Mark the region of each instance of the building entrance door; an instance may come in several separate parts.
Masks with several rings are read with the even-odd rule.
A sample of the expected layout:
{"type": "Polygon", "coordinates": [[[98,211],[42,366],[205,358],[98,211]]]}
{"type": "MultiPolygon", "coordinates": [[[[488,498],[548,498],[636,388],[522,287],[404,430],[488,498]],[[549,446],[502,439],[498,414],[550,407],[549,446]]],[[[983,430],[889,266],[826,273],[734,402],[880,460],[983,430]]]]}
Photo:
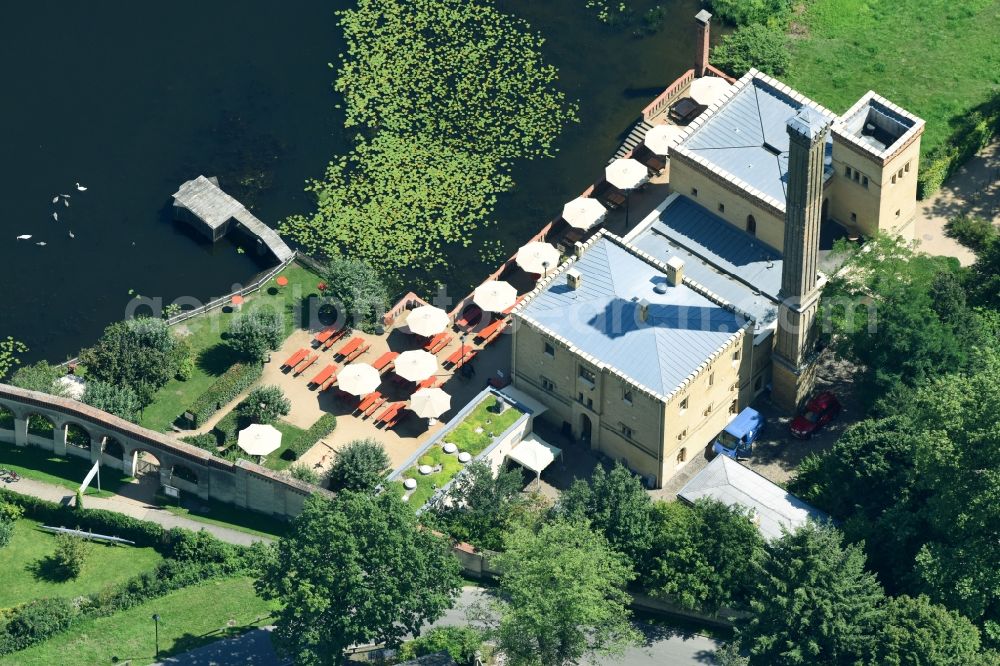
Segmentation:
{"type": "Polygon", "coordinates": [[[579,438],[581,443],[589,446],[591,442],[592,432],[592,423],[589,417],[585,414],[581,414],[580,419],[580,436],[579,438]]]}

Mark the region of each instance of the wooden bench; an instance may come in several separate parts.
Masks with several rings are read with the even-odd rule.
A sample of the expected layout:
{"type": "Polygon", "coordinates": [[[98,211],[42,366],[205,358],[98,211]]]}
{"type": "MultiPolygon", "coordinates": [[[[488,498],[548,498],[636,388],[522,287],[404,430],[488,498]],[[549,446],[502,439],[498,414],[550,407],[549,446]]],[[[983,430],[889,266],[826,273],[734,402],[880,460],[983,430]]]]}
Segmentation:
{"type": "Polygon", "coordinates": [[[354,337],[335,352],[334,357],[345,357],[351,354],[364,344],[364,339],[358,336],[354,337]]]}
{"type": "Polygon", "coordinates": [[[326,342],[338,331],[338,327],[334,326],[330,326],[323,329],[323,330],[316,334],[313,340],[314,345],[318,346],[326,342]]]}
{"type": "Polygon", "coordinates": [[[329,338],[325,342],[322,347],[325,351],[329,349],[347,333],[347,327],[338,330],[329,338]]]}
{"type": "Polygon", "coordinates": [[[506,323],[506,319],[497,319],[487,326],[475,334],[475,341],[491,339],[491,338],[505,327],[506,323]]]}
{"type": "Polygon", "coordinates": [[[295,376],[299,376],[314,363],[319,357],[318,353],[311,355],[302,362],[294,369],[293,374],[295,376]]]}
{"type": "Polygon", "coordinates": [[[390,367],[395,358],[399,356],[399,352],[388,351],[373,362],[372,365],[381,374],[390,369],[390,367]]]}
{"type": "Polygon", "coordinates": [[[301,348],[290,356],[281,366],[283,368],[292,368],[304,359],[309,352],[307,348],[301,348]]]}
{"type": "Polygon", "coordinates": [[[459,359],[453,366],[453,370],[458,370],[466,364],[470,362],[476,357],[479,352],[480,351],[476,349],[472,349],[472,350],[459,359]]]}
{"type": "Polygon", "coordinates": [[[370,349],[370,345],[366,343],[356,349],[344,358],[344,363],[348,364],[355,360],[370,349]]]}
{"type": "Polygon", "coordinates": [[[330,364],[325,367],[310,380],[309,384],[311,385],[320,386],[336,375],[338,368],[337,364],[330,364]]]}
{"type": "Polygon", "coordinates": [[[362,399],[354,410],[356,412],[364,412],[369,409],[372,405],[382,397],[381,392],[376,391],[369,394],[362,399]]]}
{"type": "Polygon", "coordinates": [[[444,363],[448,365],[459,365],[464,357],[475,351],[475,348],[470,345],[461,345],[458,349],[453,352],[450,356],[448,356],[444,363]]]}
{"type": "Polygon", "coordinates": [[[405,402],[395,402],[384,409],[374,421],[376,424],[389,422],[397,416],[399,411],[405,406],[405,402]]]}

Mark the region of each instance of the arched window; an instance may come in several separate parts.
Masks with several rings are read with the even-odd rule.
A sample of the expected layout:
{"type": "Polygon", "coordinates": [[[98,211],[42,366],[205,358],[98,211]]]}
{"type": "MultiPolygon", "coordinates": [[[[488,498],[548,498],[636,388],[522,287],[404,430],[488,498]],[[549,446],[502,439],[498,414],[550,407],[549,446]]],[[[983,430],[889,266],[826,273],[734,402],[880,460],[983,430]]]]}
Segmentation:
{"type": "Polygon", "coordinates": [[[109,437],[105,443],[104,451],[104,455],[120,460],[124,457],[124,449],[119,441],[114,438],[109,437]]]}
{"type": "Polygon", "coordinates": [[[686,458],[686,446],[685,448],[681,448],[677,455],[676,462],[679,464],[685,462],[686,458]]]}
{"type": "Polygon", "coordinates": [[[44,416],[36,414],[31,414],[28,419],[28,433],[34,435],[42,437],[52,437],[55,426],[51,420],[44,416]]]}
{"type": "Polygon", "coordinates": [[[184,465],[179,464],[175,464],[172,469],[172,476],[197,485],[198,480],[197,474],[190,468],[184,465]]]}
{"type": "Polygon", "coordinates": [[[747,233],[755,236],[756,232],[756,221],[753,215],[747,215],[746,228],[747,233]]]}
{"type": "Polygon", "coordinates": [[[69,423],[66,427],[66,443],[81,449],[90,450],[91,440],[89,433],[82,427],[75,423],[69,423]]]}
{"type": "Polygon", "coordinates": [[[14,428],[15,418],[13,412],[4,406],[0,406],[0,429],[13,430],[14,428]]]}

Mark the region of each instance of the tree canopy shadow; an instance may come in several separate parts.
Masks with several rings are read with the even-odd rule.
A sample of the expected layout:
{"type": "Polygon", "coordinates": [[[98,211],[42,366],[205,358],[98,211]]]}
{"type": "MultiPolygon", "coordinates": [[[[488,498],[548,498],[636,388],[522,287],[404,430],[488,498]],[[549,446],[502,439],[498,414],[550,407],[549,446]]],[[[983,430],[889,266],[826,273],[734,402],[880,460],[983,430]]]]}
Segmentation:
{"type": "Polygon", "coordinates": [[[215,376],[220,376],[230,367],[239,360],[239,355],[233,348],[226,344],[221,343],[213,346],[205,350],[198,355],[197,364],[200,369],[210,375],[215,376]]]}

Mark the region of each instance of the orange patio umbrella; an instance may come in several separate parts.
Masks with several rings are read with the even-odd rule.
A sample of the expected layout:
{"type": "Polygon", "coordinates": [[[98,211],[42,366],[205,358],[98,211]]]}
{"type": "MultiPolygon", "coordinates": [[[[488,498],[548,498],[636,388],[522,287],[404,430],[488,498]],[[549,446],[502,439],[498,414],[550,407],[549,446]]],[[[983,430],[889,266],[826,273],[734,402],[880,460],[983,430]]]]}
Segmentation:
{"type": "Polygon", "coordinates": [[[283,287],[287,286],[289,282],[287,277],[282,275],[277,277],[275,281],[278,286],[283,287]]]}

